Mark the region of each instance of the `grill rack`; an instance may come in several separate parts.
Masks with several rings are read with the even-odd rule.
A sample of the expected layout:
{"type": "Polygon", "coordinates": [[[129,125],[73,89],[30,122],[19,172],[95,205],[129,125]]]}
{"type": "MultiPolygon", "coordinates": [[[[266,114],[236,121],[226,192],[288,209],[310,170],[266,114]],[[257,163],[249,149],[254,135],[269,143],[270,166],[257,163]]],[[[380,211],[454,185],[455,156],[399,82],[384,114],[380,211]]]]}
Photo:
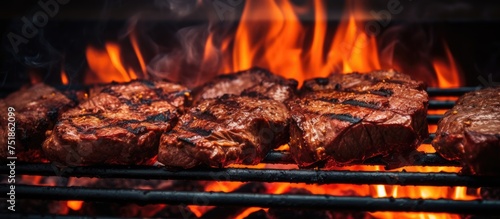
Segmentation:
{"type": "MultiPolygon", "coordinates": [[[[98,201],[115,202],[150,203],[212,205],[299,208],[338,210],[387,211],[424,212],[443,212],[464,214],[485,215],[499,214],[494,210],[500,209],[500,201],[489,201],[483,200],[461,201],[445,199],[424,199],[353,197],[322,195],[279,195],[257,194],[201,192],[187,192],[152,190],[124,189],[100,189],[80,187],[53,187],[26,185],[16,185],[16,197],[24,199],[98,201]],[[198,203],[194,200],[201,198],[209,202],[198,203]]],[[[500,187],[500,177],[474,176],[467,176],[454,173],[425,173],[411,172],[341,171],[264,169],[244,169],[240,168],[210,169],[201,168],[189,170],[168,170],[164,168],[148,166],[102,166],[57,168],[51,164],[29,163],[17,163],[16,168],[16,175],[30,175],[72,177],[87,177],[139,179],[190,180],[277,182],[328,184],[368,184],[401,185],[454,186],[466,186],[471,188],[484,187],[500,187]]],[[[402,166],[460,166],[457,162],[447,161],[435,153],[423,153],[413,154],[414,159],[398,164],[402,166]]],[[[478,87],[464,87],[453,89],[428,88],[429,97],[444,96],[458,96],[471,91],[479,89],[478,87]]],[[[293,162],[288,152],[280,151],[272,151],[266,157],[263,163],[288,164],[293,162]]],[[[453,107],[454,101],[448,101],[430,100],[428,109],[447,109],[453,107]]],[[[365,161],[362,165],[388,165],[385,160],[377,157],[365,161]]],[[[439,115],[428,115],[428,124],[435,124],[443,116],[439,115]]],[[[9,184],[0,184],[0,192],[8,192],[9,184]]],[[[6,165],[1,165],[0,170],[5,173],[9,170],[6,165]]],[[[429,143],[435,135],[431,135],[424,143],[429,143]]]]}

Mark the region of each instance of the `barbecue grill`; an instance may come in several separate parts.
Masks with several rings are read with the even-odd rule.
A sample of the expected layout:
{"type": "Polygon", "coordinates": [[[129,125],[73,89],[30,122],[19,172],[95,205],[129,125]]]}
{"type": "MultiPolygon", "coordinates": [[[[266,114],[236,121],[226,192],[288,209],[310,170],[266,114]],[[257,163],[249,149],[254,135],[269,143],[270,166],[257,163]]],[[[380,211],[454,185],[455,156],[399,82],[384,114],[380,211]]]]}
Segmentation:
{"type": "MultiPolygon", "coordinates": [[[[317,209],[351,211],[442,212],[470,215],[489,215],[498,214],[497,210],[500,209],[500,201],[486,200],[476,200],[464,201],[445,199],[376,198],[352,196],[274,194],[254,194],[230,192],[199,192],[131,189],[115,189],[82,187],[23,185],[17,184],[16,189],[16,198],[21,199],[52,200],[74,200],[141,204],[200,205],[233,206],[246,207],[310,209],[317,209]],[[204,200],[201,204],[199,200],[204,200]]],[[[16,167],[17,176],[26,175],[67,177],[117,178],[122,180],[133,179],[187,180],[192,181],[204,180],[215,181],[264,182],[272,183],[281,182],[317,184],[369,184],[419,186],[465,186],[469,188],[492,187],[500,187],[500,177],[492,176],[470,176],[444,172],[426,173],[401,171],[397,172],[383,171],[329,171],[318,169],[298,169],[289,170],[283,169],[229,168],[221,169],[201,168],[186,170],[172,170],[157,166],[97,166],[56,168],[53,164],[43,163],[18,163],[16,167]]],[[[403,159],[397,166],[459,166],[459,163],[445,160],[437,154],[420,152],[413,155],[411,159],[403,159]]],[[[443,89],[429,88],[428,92],[431,98],[441,96],[458,96],[470,91],[480,89],[477,87],[464,87],[455,89],[443,89]]],[[[271,151],[262,163],[268,164],[292,164],[293,161],[287,151],[271,151]]],[[[431,100],[429,108],[434,109],[452,108],[453,102],[447,101],[431,100]]],[[[384,165],[388,168],[393,168],[384,159],[377,157],[366,161],[361,165],[384,165]]],[[[435,124],[442,115],[428,115],[428,124],[435,124]]],[[[4,194],[8,192],[9,184],[0,184],[0,191],[4,194]]],[[[0,165],[1,172],[9,172],[7,165],[0,165]]],[[[19,215],[31,218],[39,217],[40,215],[19,215]]],[[[426,140],[427,144],[433,137],[432,133],[430,139],[426,140]]]]}
{"type": "MultiPolygon", "coordinates": [[[[121,0],[96,0],[80,1],[40,0],[40,2],[53,2],[56,6],[40,7],[38,1],[6,1],[0,17],[3,32],[26,38],[29,42],[17,41],[13,44],[11,38],[5,38],[0,54],[0,89],[1,99],[25,85],[43,82],[58,89],[71,92],[85,90],[91,85],[130,81],[135,78],[149,78],[153,72],[162,78],[181,83],[192,88],[224,71],[228,73],[245,69],[235,65],[240,62],[269,69],[274,73],[291,75],[299,81],[319,76],[322,69],[311,65],[327,66],[323,61],[332,60],[329,53],[346,55],[340,64],[361,72],[352,61],[371,62],[369,72],[376,66],[381,69],[394,68],[419,80],[429,82],[429,111],[441,112],[454,106],[456,98],[466,93],[486,87],[498,85],[499,36],[496,30],[500,19],[500,4],[493,1],[478,2],[462,1],[385,1],[381,0],[361,1],[292,0],[279,3],[293,5],[293,10],[264,16],[263,20],[276,25],[267,28],[258,22],[266,7],[244,4],[256,1],[212,0],[157,0],[145,1],[121,0]],[[31,22],[35,15],[42,19],[45,14],[48,20],[40,19],[31,24],[38,31],[31,37],[26,36],[26,18],[31,22]],[[263,11],[256,17],[243,17],[244,7],[263,11]],[[175,64],[171,75],[162,75],[165,66],[161,65],[165,57],[167,64],[175,64]],[[276,26],[287,30],[285,36],[276,40],[274,35],[276,26]],[[368,25],[352,28],[355,21],[350,19],[355,16],[368,25]],[[358,15],[354,2],[366,7],[358,15]],[[279,67],[275,73],[266,64],[279,67]],[[333,46],[337,38],[342,39],[338,47],[333,46]],[[443,86],[440,81],[455,81],[443,86]],[[258,29],[262,35],[253,36],[258,29]],[[300,22],[293,22],[295,14],[300,22]],[[237,59],[244,57],[249,63],[237,59]],[[298,66],[311,68],[293,69],[298,66]],[[266,56],[273,60],[261,60],[266,56]],[[251,55],[248,50],[258,51],[251,55]],[[236,33],[241,35],[239,42],[236,33]]],[[[149,204],[165,204],[173,206],[210,206],[245,209],[249,207],[312,210],[328,210],[346,212],[418,212],[486,216],[499,215],[500,199],[494,200],[480,199],[477,190],[486,188],[500,191],[500,176],[476,176],[446,172],[429,172],[407,171],[405,167],[461,167],[459,162],[446,160],[436,153],[419,152],[387,158],[375,157],[353,166],[369,166],[386,167],[379,171],[355,170],[295,169],[294,161],[287,150],[270,151],[260,165],[219,169],[203,167],[185,170],[167,168],[160,165],[150,166],[90,166],[64,167],[51,163],[36,163],[16,162],[16,201],[75,201],[144,205],[149,204]],[[452,187],[460,186],[475,194],[477,200],[413,198],[364,196],[349,194],[273,194],[253,188],[257,185],[275,185],[280,183],[322,185],[386,185],[452,187]],[[140,180],[151,182],[236,182],[245,184],[231,192],[189,191],[179,189],[108,187],[70,185],[67,181],[78,177],[129,182],[140,180]],[[20,179],[26,177],[58,179],[57,185],[47,185],[20,179]]],[[[40,218],[44,217],[73,218],[73,214],[36,214],[17,211],[5,213],[4,208],[0,212],[0,218],[40,218]]],[[[10,167],[1,163],[0,189],[3,203],[11,185],[6,180],[10,167]]],[[[428,125],[436,125],[442,115],[431,113],[427,115],[428,125]]],[[[335,67],[324,73],[347,72],[336,63],[335,67]]],[[[202,217],[223,215],[208,211],[202,217]]],[[[430,144],[435,135],[431,134],[423,143],[430,144]]],[[[266,3],[279,1],[261,1],[266,3]]]]}

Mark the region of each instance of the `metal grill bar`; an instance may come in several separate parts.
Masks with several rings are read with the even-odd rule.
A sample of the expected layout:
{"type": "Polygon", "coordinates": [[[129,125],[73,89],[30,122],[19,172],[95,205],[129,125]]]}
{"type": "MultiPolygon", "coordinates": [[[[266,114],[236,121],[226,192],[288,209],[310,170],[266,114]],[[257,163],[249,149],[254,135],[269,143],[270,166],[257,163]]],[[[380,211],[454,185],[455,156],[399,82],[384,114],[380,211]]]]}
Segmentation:
{"type": "MultiPolygon", "coordinates": [[[[469,201],[408,199],[357,197],[344,197],[321,195],[279,195],[261,194],[206,192],[188,192],[145,190],[105,189],[98,189],[78,187],[44,187],[38,186],[16,185],[16,197],[22,199],[77,200],[90,201],[131,203],[150,204],[161,203],[177,205],[187,205],[191,204],[202,205],[215,205],[255,207],[302,208],[332,210],[340,210],[345,211],[362,209],[366,211],[394,211],[417,212],[443,212],[463,214],[474,214],[478,215],[497,214],[500,207],[500,201],[469,201]]],[[[8,185],[2,184],[0,187],[2,193],[6,193],[8,189],[8,185]]]]}
{"type": "MultiPolygon", "coordinates": [[[[129,167],[125,166],[99,167],[78,167],[58,169],[49,164],[17,164],[15,173],[27,175],[87,177],[114,178],[154,179],[175,180],[195,180],[257,182],[280,182],[303,183],[328,184],[361,184],[410,185],[443,186],[491,187],[500,186],[500,177],[488,176],[464,176],[453,173],[434,172],[432,173],[408,172],[347,171],[292,170],[272,169],[248,169],[234,168],[220,169],[202,168],[174,171],[152,166],[139,166],[129,167]]],[[[2,171],[6,171],[6,167],[1,167],[2,171]]]]}
{"type": "Polygon", "coordinates": [[[450,88],[442,88],[430,87],[432,88],[427,88],[427,91],[430,97],[443,96],[460,96],[468,92],[475,91],[481,89],[481,87],[470,87],[450,88]]]}
{"type": "MultiPolygon", "coordinates": [[[[371,158],[359,164],[362,165],[384,165],[388,169],[392,169],[396,167],[411,166],[461,166],[458,162],[446,160],[437,154],[433,153],[416,152],[409,157],[403,157],[396,158],[391,161],[387,159],[380,157],[371,158]]],[[[291,154],[286,151],[270,151],[266,156],[262,162],[263,163],[295,164],[291,154]]]]}
{"type": "Polygon", "coordinates": [[[429,103],[428,109],[450,109],[454,106],[455,102],[456,101],[444,101],[430,100],[429,103]]]}
{"type": "Polygon", "coordinates": [[[444,116],[442,115],[427,115],[427,122],[430,124],[437,124],[439,120],[444,116]]]}

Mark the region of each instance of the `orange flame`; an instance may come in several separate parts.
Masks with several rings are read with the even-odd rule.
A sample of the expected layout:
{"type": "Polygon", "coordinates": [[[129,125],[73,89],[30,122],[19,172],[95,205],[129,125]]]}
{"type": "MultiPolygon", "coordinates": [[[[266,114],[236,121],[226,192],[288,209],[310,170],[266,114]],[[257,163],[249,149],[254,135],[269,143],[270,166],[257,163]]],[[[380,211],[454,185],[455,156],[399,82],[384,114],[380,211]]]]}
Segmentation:
{"type": "MultiPolygon", "coordinates": [[[[328,37],[325,7],[322,0],[314,0],[314,24],[311,29],[304,26],[298,16],[292,3],[284,0],[275,1],[247,1],[238,27],[234,38],[228,38],[224,39],[221,47],[224,60],[220,72],[234,72],[256,66],[267,68],[273,72],[288,78],[292,78],[302,81],[309,78],[325,76],[333,72],[346,73],[355,71],[366,72],[381,69],[381,65],[376,37],[366,33],[364,27],[364,21],[357,20],[356,11],[357,7],[352,0],[347,2],[345,11],[347,12],[337,29],[333,37],[328,37]],[[266,15],[265,19],[255,15],[266,15]]],[[[467,195],[464,187],[451,188],[445,187],[417,186],[359,185],[316,185],[281,183],[273,183],[269,185],[271,193],[278,194],[284,193],[291,188],[304,188],[315,194],[344,195],[348,191],[356,191],[357,195],[369,195],[374,197],[419,198],[434,198],[472,199],[476,197],[467,195]]],[[[447,60],[436,58],[430,63],[434,68],[439,87],[457,87],[463,84],[460,73],[447,44],[443,43],[447,60]]],[[[378,218],[459,218],[459,215],[443,214],[413,213],[398,213],[378,212],[369,214],[378,218]]],[[[457,172],[461,169],[457,167],[405,167],[405,171],[424,172],[457,172]]],[[[385,171],[381,166],[352,166],[338,169],[356,171],[385,171]]],[[[215,51],[211,42],[215,33],[211,34],[205,50],[205,62],[211,58],[210,53],[215,51]]],[[[431,153],[434,149],[429,145],[422,145],[419,150],[431,153]]],[[[402,167],[391,171],[403,171],[402,167]]],[[[245,214],[254,210],[245,210],[245,214]]],[[[398,62],[393,64],[398,67],[398,62]]]]}
{"type": "MultiPolygon", "coordinates": [[[[314,13],[315,21],[312,29],[304,26],[295,12],[293,4],[288,1],[247,1],[235,37],[224,39],[222,48],[225,60],[219,72],[233,72],[243,70],[255,66],[267,68],[273,72],[288,78],[293,78],[299,81],[315,77],[323,77],[333,72],[349,72],[356,71],[365,72],[381,68],[378,55],[375,37],[365,33],[362,22],[356,20],[354,14],[349,14],[338,27],[337,31],[333,39],[327,35],[327,16],[323,0],[314,0],[314,13]],[[232,39],[234,44],[233,48],[227,46],[232,39]],[[256,17],[257,14],[269,16],[265,18],[256,17]]],[[[208,46],[204,51],[213,51],[208,46]]],[[[351,3],[346,7],[353,7],[351,3]]]]}
{"type": "Polygon", "coordinates": [[[67,85],[69,84],[69,80],[66,73],[64,69],[61,71],[61,80],[62,84],[67,85]]]}
{"type": "Polygon", "coordinates": [[[76,211],[80,210],[83,204],[83,201],[73,200],[69,201],[67,201],[67,206],[71,209],[75,211],[76,211]]]}
{"type": "MultiPolygon", "coordinates": [[[[383,66],[380,61],[385,57],[380,57],[376,37],[365,33],[365,21],[359,20],[356,14],[357,5],[352,1],[347,2],[344,16],[337,28],[335,35],[331,36],[328,32],[327,14],[323,0],[314,0],[312,3],[314,11],[314,25],[308,27],[299,19],[297,7],[287,0],[278,0],[274,1],[247,1],[241,19],[234,36],[225,38],[219,45],[214,42],[217,37],[213,31],[205,43],[202,67],[209,68],[219,61],[214,53],[222,53],[221,65],[217,72],[234,72],[257,66],[264,67],[277,74],[300,81],[316,77],[324,77],[333,72],[346,73],[355,71],[366,72],[384,68],[397,66],[402,63],[393,63],[394,66],[383,66]]],[[[407,198],[448,198],[464,200],[475,199],[476,195],[467,195],[465,187],[454,188],[425,186],[351,185],[314,185],[299,183],[267,183],[268,193],[281,194],[293,188],[305,188],[314,194],[343,195],[354,193],[360,196],[407,198]]],[[[98,83],[115,81],[122,82],[131,80],[138,77],[135,71],[123,63],[121,47],[117,43],[107,42],[103,50],[89,45],[86,52],[90,72],[86,75],[85,83],[98,83]]],[[[436,74],[436,84],[443,88],[463,86],[463,78],[447,44],[443,42],[445,57],[432,59],[432,65],[436,74]]],[[[379,218],[459,218],[458,215],[444,214],[375,212],[370,215],[379,218]]],[[[147,73],[146,62],[140,48],[137,35],[134,31],[130,36],[130,42],[143,75],[147,73]]],[[[206,186],[205,191],[231,192],[244,183],[238,182],[213,182],[206,186]]],[[[405,167],[403,170],[417,172],[458,172],[460,168],[454,167],[405,167]]],[[[348,166],[338,170],[363,171],[386,171],[380,166],[348,166]]],[[[211,207],[202,206],[188,206],[199,217],[211,207]]],[[[262,164],[251,168],[277,168],[292,169],[298,166],[262,165],[262,164]]],[[[430,153],[434,152],[432,146],[424,144],[418,149],[430,153]]],[[[259,208],[249,208],[236,218],[242,218],[259,208]]],[[[70,201],[67,206],[73,207],[77,207],[77,203],[70,201]]],[[[402,167],[391,171],[403,171],[402,167]]],[[[286,150],[287,146],[279,148],[286,150]]]]}
{"type": "Polygon", "coordinates": [[[142,72],[143,73],[145,74],[147,70],[146,69],[146,65],[142,54],[140,50],[137,38],[137,36],[136,32],[133,32],[130,36],[130,41],[132,45],[134,51],[136,55],[140,65],[142,72]]]}
{"type": "Polygon", "coordinates": [[[437,76],[437,80],[440,88],[449,88],[460,87],[463,83],[463,78],[460,76],[462,75],[458,69],[452,54],[446,42],[443,42],[444,49],[446,54],[446,60],[444,60],[437,58],[433,60],[433,65],[437,76]]]}
{"type": "Polygon", "coordinates": [[[121,50],[118,44],[114,43],[106,43],[105,50],[101,50],[96,48],[92,46],[88,46],[86,52],[86,56],[89,66],[91,72],[88,72],[85,76],[84,82],[87,84],[101,83],[120,82],[126,82],[137,78],[136,74],[131,68],[127,70],[122,60],[121,55],[121,50]]]}

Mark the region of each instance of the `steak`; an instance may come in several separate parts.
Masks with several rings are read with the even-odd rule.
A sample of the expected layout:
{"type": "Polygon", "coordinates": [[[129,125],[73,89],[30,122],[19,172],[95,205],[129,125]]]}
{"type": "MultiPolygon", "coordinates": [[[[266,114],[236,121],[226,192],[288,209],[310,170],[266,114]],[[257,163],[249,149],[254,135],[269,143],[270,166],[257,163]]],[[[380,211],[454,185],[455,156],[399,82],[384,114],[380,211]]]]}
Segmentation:
{"type": "Polygon", "coordinates": [[[162,81],[133,81],[128,83],[108,85],[100,89],[100,92],[92,96],[86,101],[62,114],[54,128],[43,145],[43,149],[50,160],[65,165],[119,164],[151,164],[158,151],[159,139],[162,133],[170,130],[178,119],[183,110],[184,105],[189,94],[187,89],[180,85],[162,81]]]}
{"type": "Polygon", "coordinates": [[[204,164],[214,167],[222,167],[232,164],[244,164],[251,165],[260,163],[269,150],[288,142],[289,111],[283,103],[272,99],[258,98],[244,96],[224,95],[223,97],[204,100],[183,115],[174,129],[161,137],[158,161],[167,166],[174,167],[189,168],[204,164]]]}
{"type": "Polygon", "coordinates": [[[8,128],[11,127],[15,128],[15,144],[9,144],[15,147],[17,159],[23,161],[41,161],[45,159],[41,150],[41,146],[45,138],[45,132],[53,128],[55,122],[60,113],[76,104],[75,101],[69,98],[62,93],[50,86],[40,83],[29,88],[20,90],[11,94],[4,99],[0,100],[0,108],[3,112],[0,116],[0,145],[3,145],[0,149],[0,159],[5,159],[9,156],[7,144],[8,136],[8,128]],[[8,107],[13,107],[15,116],[15,126],[8,125],[9,121],[8,112],[8,107]]]}
{"type": "Polygon", "coordinates": [[[350,74],[333,74],[326,78],[319,78],[305,81],[300,97],[288,102],[292,117],[292,123],[290,127],[290,151],[298,165],[302,167],[311,167],[322,163],[326,169],[363,161],[369,158],[380,155],[387,156],[396,153],[404,153],[414,151],[428,135],[426,118],[428,101],[428,97],[423,83],[411,80],[408,76],[392,71],[378,71],[365,74],[354,73],[350,74]]]}
{"type": "Polygon", "coordinates": [[[221,75],[216,77],[209,82],[193,90],[193,99],[194,103],[197,103],[204,99],[215,98],[228,94],[240,95],[244,92],[251,95],[256,95],[282,101],[286,100],[294,96],[298,83],[298,82],[292,79],[286,79],[280,76],[271,73],[265,69],[257,68],[251,68],[251,69],[230,74],[221,75]]]}
{"type": "Polygon", "coordinates": [[[438,123],[438,127],[435,139],[431,142],[437,152],[447,159],[452,160],[458,160],[463,164],[465,171],[469,171],[473,174],[486,175],[498,175],[500,172],[500,164],[498,161],[500,158],[500,88],[490,88],[468,93],[464,95],[458,100],[453,108],[445,113],[443,118],[438,123]]]}

